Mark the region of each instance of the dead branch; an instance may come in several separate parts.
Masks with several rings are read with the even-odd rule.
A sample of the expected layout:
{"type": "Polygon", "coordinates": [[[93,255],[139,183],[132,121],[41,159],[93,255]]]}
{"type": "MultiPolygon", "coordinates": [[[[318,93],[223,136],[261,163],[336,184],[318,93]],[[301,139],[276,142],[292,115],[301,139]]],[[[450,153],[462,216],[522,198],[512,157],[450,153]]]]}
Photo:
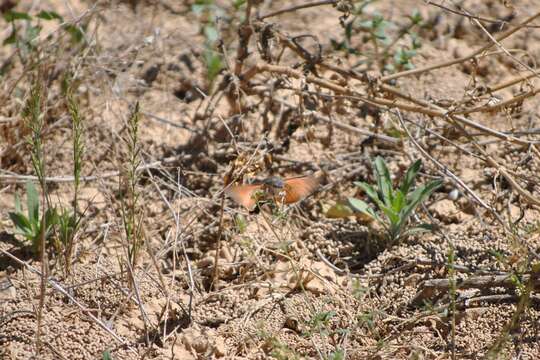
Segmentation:
{"type": "Polygon", "coordinates": [[[266,14],[258,17],[258,20],[262,20],[268,18],[284,14],[284,13],[293,12],[302,9],[326,5],[335,5],[337,2],[337,0],[324,0],[316,2],[310,3],[309,3],[293,6],[272,12],[273,13],[266,14]]]}
{"type": "Polygon", "coordinates": [[[463,57],[426,66],[422,68],[412,69],[382,77],[380,81],[387,82],[397,79],[401,77],[421,74],[429,71],[446,67],[461,63],[472,59],[494,46],[496,42],[500,42],[513,34],[540,16],[540,12],[537,12],[525,20],[520,24],[513,28],[508,30],[494,38],[495,42],[491,42],[463,57]]]}
{"type": "MultiPolygon", "coordinates": [[[[456,281],[455,285],[456,289],[483,289],[500,287],[507,288],[512,288],[516,287],[516,283],[511,274],[503,275],[472,276],[468,278],[456,281]]],[[[416,294],[412,301],[412,305],[420,305],[426,300],[433,297],[442,292],[447,292],[452,285],[452,282],[448,279],[432,279],[422,282],[419,286],[421,290],[416,294]]],[[[526,274],[521,277],[520,282],[525,283],[532,281],[535,288],[540,287],[540,279],[537,273],[532,279],[530,274],[526,274]]]]}

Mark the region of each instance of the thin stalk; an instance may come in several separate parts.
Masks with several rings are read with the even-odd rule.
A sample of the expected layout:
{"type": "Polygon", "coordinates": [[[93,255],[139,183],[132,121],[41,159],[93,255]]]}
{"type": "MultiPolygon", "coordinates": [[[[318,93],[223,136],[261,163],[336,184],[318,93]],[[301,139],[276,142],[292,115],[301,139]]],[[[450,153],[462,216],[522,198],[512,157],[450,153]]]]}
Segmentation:
{"type": "Polygon", "coordinates": [[[142,220],[139,213],[138,202],[140,196],[137,185],[139,180],[138,169],[141,163],[140,156],[139,133],[140,112],[139,103],[137,102],[130,116],[127,127],[128,133],[127,145],[128,149],[128,161],[126,165],[127,195],[128,202],[122,204],[122,213],[127,244],[127,251],[128,261],[132,269],[135,269],[139,251],[141,246],[140,238],[142,226],[142,220]]]}
{"type": "Polygon", "coordinates": [[[450,243],[448,253],[448,262],[447,267],[449,283],[450,283],[449,289],[450,305],[449,307],[451,312],[451,348],[452,360],[456,359],[456,308],[456,300],[457,296],[456,285],[455,270],[454,266],[455,262],[455,254],[453,244],[450,243]]]}
{"type": "Polygon", "coordinates": [[[31,150],[31,160],[33,168],[41,187],[42,191],[43,214],[41,220],[40,236],[38,245],[33,244],[35,249],[38,249],[41,263],[41,275],[39,305],[36,316],[37,320],[36,341],[36,353],[39,357],[41,346],[41,329],[43,309],[45,301],[48,267],[47,268],[46,245],[46,237],[47,229],[46,214],[49,206],[45,176],[45,162],[44,158],[43,141],[44,115],[42,111],[43,103],[43,89],[40,82],[41,78],[38,72],[24,109],[23,114],[26,124],[30,131],[30,135],[27,140],[31,150]]]}
{"type": "Polygon", "coordinates": [[[73,94],[73,89],[70,83],[67,93],[67,99],[69,112],[72,120],[72,134],[73,140],[72,144],[73,154],[73,176],[74,180],[73,187],[74,193],[72,207],[72,221],[73,227],[69,230],[65,251],[65,255],[66,273],[69,274],[71,270],[71,262],[75,239],[79,225],[80,219],[78,215],[78,196],[81,178],[82,162],[84,151],[83,135],[84,131],[83,120],[79,111],[79,105],[73,94]]]}

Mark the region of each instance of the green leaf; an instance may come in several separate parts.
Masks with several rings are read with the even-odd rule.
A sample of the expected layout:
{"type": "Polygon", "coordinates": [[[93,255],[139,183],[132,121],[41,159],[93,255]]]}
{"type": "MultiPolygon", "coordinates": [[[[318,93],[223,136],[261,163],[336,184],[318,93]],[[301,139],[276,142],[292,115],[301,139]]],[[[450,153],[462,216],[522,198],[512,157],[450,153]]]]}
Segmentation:
{"type": "Polygon", "coordinates": [[[381,199],[379,199],[379,196],[377,192],[371,185],[364,182],[354,182],[354,184],[362,189],[370,199],[376,203],[379,207],[382,205],[381,199]]]}
{"type": "Polygon", "coordinates": [[[55,225],[57,225],[59,221],[58,218],[59,217],[57,212],[55,208],[48,208],[45,214],[46,231],[45,235],[47,239],[50,236],[53,229],[55,225]]]}
{"type": "Polygon", "coordinates": [[[111,355],[109,350],[105,350],[102,355],[102,360],[113,360],[112,355],[111,355]]]}
{"type": "Polygon", "coordinates": [[[408,202],[407,206],[403,209],[402,216],[405,219],[407,219],[415,208],[422,202],[426,199],[439,187],[443,184],[443,180],[434,180],[427,184],[419,187],[408,197],[408,202]]]}
{"type": "Polygon", "coordinates": [[[310,322],[314,325],[319,325],[320,323],[327,324],[329,320],[335,316],[336,316],[336,312],[332,310],[331,311],[316,313],[313,317],[310,322]]]}
{"type": "Polygon", "coordinates": [[[65,24],[64,27],[65,31],[70,34],[71,38],[71,40],[75,43],[79,43],[83,40],[84,36],[83,32],[80,27],[75,25],[69,24],[65,24]]]}
{"type": "Polygon", "coordinates": [[[363,201],[359,199],[353,198],[348,198],[348,201],[351,207],[356,211],[361,212],[371,217],[377,221],[381,223],[383,223],[381,219],[369,205],[363,201]]]}
{"type": "Polygon", "coordinates": [[[235,217],[235,223],[239,233],[243,233],[246,231],[247,227],[247,222],[245,217],[241,214],[237,214],[235,217]]]}
{"type": "Polygon", "coordinates": [[[18,212],[9,212],[8,215],[11,220],[15,226],[19,233],[25,234],[31,231],[31,226],[29,221],[28,220],[22,213],[18,212]]]}
{"type": "Polygon", "coordinates": [[[423,20],[423,18],[418,9],[414,9],[412,13],[409,17],[412,23],[416,25],[419,25],[423,20]]]}
{"type": "Polygon", "coordinates": [[[431,224],[424,223],[420,224],[419,224],[409,229],[404,233],[408,235],[422,232],[432,232],[434,228],[435,227],[431,224]]]}
{"type": "Polygon", "coordinates": [[[392,204],[392,210],[397,213],[400,213],[405,204],[405,201],[406,197],[400,190],[396,190],[394,194],[394,196],[392,204]]]}
{"type": "Polygon", "coordinates": [[[246,0],[235,0],[233,4],[234,8],[238,10],[242,5],[246,3],[246,0]]]}
{"type": "Polygon", "coordinates": [[[215,52],[211,50],[207,50],[205,54],[205,58],[207,67],[207,76],[210,83],[212,83],[222,69],[223,67],[222,61],[220,56],[215,54],[215,52]]]}
{"type": "Polygon", "coordinates": [[[421,167],[422,163],[421,159],[419,159],[416,161],[409,167],[401,185],[400,189],[403,194],[408,194],[409,190],[413,184],[416,177],[421,167]]]}
{"type": "Polygon", "coordinates": [[[36,187],[32,181],[28,181],[26,184],[28,214],[28,218],[31,223],[39,222],[39,196],[36,187]]]}
{"type": "Polygon", "coordinates": [[[17,32],[15,28],[14,28],[9,36],[3,41],[3,45],[14,44],[16,43],[17,39],[17,32]]]}
{"type": "Polygon", "coordinates": [[[63,21],[63,18],[57,13],[53,11],[50,11],[42,10],[35,16],[37,17],[44,20],[52,20],[56,19],[62,21],[63,21]]]}
{"type": "Polygon", "coordinates": [[[391,225],[391,227],[393,227],[400,223],[401,218],[400,217],[399,213],[394,211],[391,207],[387,207],[385,204],[380,207],[381,209],[388,219],[391,225]]]}
{"type": "Polygon", "coordinates": [[[355,214],[354,213],[353,211],[350,207],[345,204],[341,203],[336,203],[336,204],[332,206],[326,211],[325,216],[328,218],[346,218],[355,214]]]}
{"type": "Polygon", "coordinates": [[[375,174],[377,180],[378,186],[379,191],[382,193],[384,202],[387,206],[391,206],[393,201],[393,193],[391,177],[387,167],[382,157],[378,156],[377,157],[374,162],[375,168],[374,174],[375,174]]]}
{"type": "Polygon", "coordinates": [[[13,10],[7,10],[3,15],[6,22],[12,22],[16,20],[31,20],[32,18],[29,14],[21,12],[11,11],[13,10]]]}

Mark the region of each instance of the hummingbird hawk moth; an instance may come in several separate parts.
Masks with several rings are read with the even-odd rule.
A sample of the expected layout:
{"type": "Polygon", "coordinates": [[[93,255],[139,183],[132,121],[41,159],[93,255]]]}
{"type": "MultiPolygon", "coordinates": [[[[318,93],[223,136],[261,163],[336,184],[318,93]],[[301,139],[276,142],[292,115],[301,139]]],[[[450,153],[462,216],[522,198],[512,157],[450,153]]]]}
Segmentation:
{"type": "Polygon", "coordinates": [[[289,204],[297,202],[310,195],[316,189],[319,184],[319,179],[313,176],[303,176],[283,179],[277,176],[272,176],[267,178],[260,183],[256,184],[233,185],[226,189],[225,193],[237,203],[245,207],[250,211],[254,210],[258,202],[265,201],[271,201],[277,204],[289,204]]]}

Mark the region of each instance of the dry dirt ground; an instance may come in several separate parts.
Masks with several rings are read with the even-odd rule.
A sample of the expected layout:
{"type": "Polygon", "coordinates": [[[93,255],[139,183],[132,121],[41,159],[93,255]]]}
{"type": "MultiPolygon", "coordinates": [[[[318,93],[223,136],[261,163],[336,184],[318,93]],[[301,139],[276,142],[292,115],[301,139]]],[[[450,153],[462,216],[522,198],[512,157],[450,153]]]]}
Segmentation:
{"type": "MultiPolygon", "coordinates": [[[[0,60],[5,66],[0,85],[0,251],[0,359],[102,359],[107,351],[113,359],[303,359],[477,359],[491,354],[495,358],[540,359],[540,299],[535,292],[535,267],[540,249],[539,170],[540,107],[535,76],[493,93],[488,89],[534,70],[540,57],[540,17],[476,59],[388,82],[409,95],[447,109],[466,109],[495,104],[529,92],[524,100],[503,108],[466,114],[471,120],[505,135],[496,137],[469,126],[466,137],[457,123],[412,109],[400,109],[416,145],[405,132],[395,111],[345,97],[328,100],[307,76],[322,78],[396,102],[397,97],[377,95],[380,67],[357,65],[374,46],[357,33],[352,41],[360,52],[348,54],[331,46],[345,37],[338,10],[329,5],[301,9],[265,19],[289,38],[309,34],[317,37],[325,64],[356,69],[374,82],[369,90],[362,81],[317,65],[317,71],[290,50],[283,51],[279,65],[302,72],[306,78],[260,71],[242,91],[243,113],[238,115],[226,96],[229,70],[222,70],[210,89],[204,58],[207,45],[201,26],[208,18],[193,11],[192,1],[146,1],[104,2],[50,0],[18,3],[14,10],[34,14],[51,9],[67,20],[85,24],[85,46],[69,42],[56,21],[41,21],[42,64],[48,74],[44,142],[51,203],[68,208],[73,195],[70,117],[60,87],[66,71],[74,72],[78,87],[76,94],[85,126],[83,176],[94,176],[81,183],[79,207],[85,221],[77,236],[71,275],[64,273],[62,258],[51,249],[48,253],[49,281],[42,306],[40,353],[36,353],[41,278],[32,269],[41,270],[41,263],[12,225],[7,213],[14,210],[15,193],[24,196],[24,175],[34,175],[22,112],[33,74],[13,45],[0,46],[0,60]],[[381,236],[381,226],[361,215],[335,220],[324,215],[330,206],[350,196],[365,198],[352,181],[373,181],[371,161],[378,155],[384,157],[397,180],[415,158],[424,158],[420,182],[442,177],[445,183],[419,208],[414,221],[434,222],[438,231],[413,235],[391,245],[381,236]],[[222,202],[224,179],[234,163],[245,179],[276,174],[290,176],[316,172],[324,174],[324,181],[313,195],[286,210],[285,214],[249,213],[227,198],[222,202]],[[135,100],[141,104],[140,138],[142,165],[138,187],[143,218],[144,244],[134,275],[135,290],[126,276],[126,243],[121,212],[127,156],[126,123],[135,100]],[[429,290],[425,281],[476,278],[485,282],[453,291],[447,286],[429,290]],[[213,276],[217,243],[221,242],[217,277],[213,276]],[[330,126],[316,116],[328,118],[344,126],[330,126]],[[506,285],[492,284],[497,274],[506,280],[506,285]],[[516,184],[505,178],[504,168],[516,184]]],[[[422,45],[411,61],[416,69],[467,55],[493,41],[486,34],[497,36],[540,11],[539,1],[460,1],[463,11],[483,17],[483,29],[472,19],[420,1],[375,1],[364,9],[360,21],[382,14],[394,37],[405,27],[414,7],[431,26],[416,31],[422,45]],[[504,26],[484,19],[505,19],[504,26]]],[[[245,4],[236,11],[229,1],[210,1],[221,16],[215,27],[223,42],[212,42],[234,69],[238,45],[237,29],[245,14],[245,4]]],[[[244,69],[264,62],[261,35],[252,36],[244,69]]],[[[303,2],[257,1],[257,14],[265,14],[303,2]]],[[[4,19],[0,20],[0,41],[9,37],[12,28],[4,19]]],[[[5,0],[0,2],[3,13],[14,4],[5,0]]],[[[280,48],[274,41],[274,65],[280,48]]],[[[313,37],[302,37],[315,50],[313,37]]],[[[22,32],[29,23],[16,23],[22,32]]]]}

